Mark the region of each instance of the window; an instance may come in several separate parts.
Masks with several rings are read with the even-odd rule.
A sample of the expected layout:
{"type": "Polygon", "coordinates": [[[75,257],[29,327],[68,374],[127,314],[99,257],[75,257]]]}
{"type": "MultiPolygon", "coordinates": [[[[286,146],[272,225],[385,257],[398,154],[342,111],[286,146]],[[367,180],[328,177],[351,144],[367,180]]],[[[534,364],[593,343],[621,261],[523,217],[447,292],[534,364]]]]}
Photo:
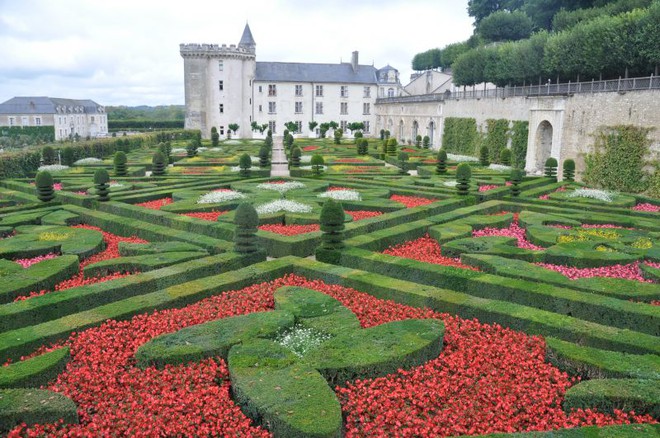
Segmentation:
{"type": "Polygon", "coordinates": [[[343,120],[344,121],[340,121],[340,129],[344,132],[348,131],[347,130],[347,121],[343,120]]]}
{"type": "Polygon", "coordinates": [[[380,97],[384,97],[385,96],[384,87],[380,87],[380,97]]]}
{"type": "Polygon", "coordinates": [[[370,98],[371,96],[371,87],[367,86],[364,87],[363,97],[366,98],[370,98]]]}
{"type": "Polygon", "coordinates": [[[221,80],[219,82],[219,91],[223,91],[224,89],[224,82],[225,81],[221,80]]]}
{"type": "Polygon", "coordinates": [[[315,113],[318,114],[323,114],[323,102],[316,102],[315,105],[315,113]]]}
{"type": "Polygon", "coordinates": [[[222,113],[220,114],[224,113],[224,104],[219,104],[219,113],[222,113]]]}
{"type": "Polygon", "coordinates": [[[363,121],[364,125],[364,133],[370,133],[370,122],[368,121],[363,121]]]}
{"type": "Polygon", "coordinates": [[[295,85],[295,96],[303,96],[303,90],[302,85],[295,85]]]}
{"type": "Polygon", "coordinates": [[[268,102],[268,111],[271,115],[272,114],[276,113],[276,102],[268,102]]]}
{"type": "Polygon", "coordinates": [[[297,121],[295,122],[297,127],[296,129],[296,132],[301,133],[302,131],[302,121],[297,121]]]}
{"type": "Polygon", "coordinates": [[[318,97],[323,97],[323,85],[316,85],[315,88],[315,96],[318,97]]]}
{"type": "Polygon", "coordinates": [[[36,116],[35,121],[36,126],[41,126],[41,117],[37,117],[36,116]]]}
{"type": "Polygon", "coordinates": [[[225,130],[224,126],[220,126],[219,129],[219,133],[220,135],[224,135],[225,134],[225,130]]]}
{"type": "Polygon", "coordinates": [[[387,95],[387,97],[394,97],[394,89],[392,88],[388,88],[387,95]]]}
{"type": "Polygon", "coordinates": [[[295,113],[302,113],[303,111],[303,102],[295,102],[295,113]]]}
{"type": "Polygon", "coordinates": [[[224,69],[223,60],[219,60],[218,63],[218,71],[223,71],[224,69]]]}
{"type": "Polygon", "coordinates": [[[59,120],[59,124],[62,124],[62,118],[60,115],[59,120]]]}
{"type": "Polygon", "coordinates": [[[262,109],[262,105],[259,105],[258,107],[258,111],[260,112],[264,111],[262,109]]]}
{"type": "Polygon", "coordinates": [[[23,116],[21,122],[22,126],[28,126],[29,124],[29,118],[27,116],[23,116]]]}
{"type": "Polygon", "coordinates": [[[258,88],[258,92],[261,93],[262,92],[262,88],[261,84],[258,88]]]}
{"type": "Polygon", "coordinates": [[[363,114],[366,115],[370,114],[370,103],[363,103],[363,114]]]}
{"type": "Polygon", "coordinates": [[[348,96],[348,86],[341,86],[340,89],[340,96],[343,98],[347,98],[348,96]]]}
{"type": "Polygon", "coordinates": [[[340,114],[343,115],[347,115],[348,113],[348,103],[346,102],[341,102],[340,105],[340,114]]]}
{"type": "Polygon", "coordinates": [[[274,135],[276,132],[276,121],[270,121],[268,122],[269,128],[268,128],[274,135]]]}
{"type": "Polygon", "coordinates": [[[269,84],[268,87],[268,96],[276,96],[277,94],[276,88],[276,84],[269,84]]]}
{"type": "Polygon", "coordinates": [[[9,126],[14,126],[15,124],[15,118],[13,117],[9,117],[9,126]]]}

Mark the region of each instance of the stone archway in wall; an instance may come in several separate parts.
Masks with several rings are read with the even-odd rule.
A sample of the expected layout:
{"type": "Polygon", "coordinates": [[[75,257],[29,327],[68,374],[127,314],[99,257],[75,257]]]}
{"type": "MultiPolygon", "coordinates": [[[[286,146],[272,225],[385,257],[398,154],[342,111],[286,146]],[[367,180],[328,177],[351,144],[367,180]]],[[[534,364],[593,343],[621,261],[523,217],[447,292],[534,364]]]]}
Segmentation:
{"type": "Polygon", "coordinates": [[[392,118],[388,119],[387,125],[385,129],[390,132],[390,135],[392,135],[393,129],[394,124],[392,118]]]}
{"type": "Polygon", "coordinates": [[[414,142],[419,132],[419,125],[417,121],[415,119],[412,124],[411,141],[413,141],[414,142]]]}
{"type": "Polygon", "coordinates": [[[428,128],[428,135],[430,139],[430,147],[432,147],[434,143],[435,129],[435,125],[434,121],[431,120],[429,123],[428,128]]]}
{"type": "Polygon", "coordinates": [[[398,137],[399,141],[402,141],[404,138],[404,121],[402,120],[400,120],[399,124],[399,128],[398,137]]]}
{"type": "Polygon", "coordinates": [[[551,155],[552,149],[553,131],[554,129],[551,123],[544,119],[538,126],[536,130],[535,141],[534,145],[536,153],[536,169],[543,169],[546,161],[551,155]]]}

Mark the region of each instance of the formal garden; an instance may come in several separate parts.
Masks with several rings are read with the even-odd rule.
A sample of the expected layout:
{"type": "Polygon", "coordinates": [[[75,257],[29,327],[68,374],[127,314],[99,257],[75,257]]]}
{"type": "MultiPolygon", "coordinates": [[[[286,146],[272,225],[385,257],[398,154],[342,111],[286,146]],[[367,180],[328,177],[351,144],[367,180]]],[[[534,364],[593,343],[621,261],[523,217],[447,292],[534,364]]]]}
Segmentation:
{"type": "MultiPolygon", "coordinates": [[[[462,154],[433,150],[424,139],[402,146],[384,131],[379,138],[284,139],[290,177],[271,177],[273,140],[202,140],[199,132],[181,130],[40,148],[1,157],[0,164],[0,419],[0,433],[12,436],[268,436],[283,437],[446,436],[597,437],[656,436],[660,430],[660,206],[651,180],[640,193],[617,192],[577,181],[590,174],[570,160],[547,160],[544,177],[528,177],[520,168],[520,153],[488,150],[487,142],[462,154]]],[[[607,161],[607,155],[591,157],[590,163],[607,161]]]]}

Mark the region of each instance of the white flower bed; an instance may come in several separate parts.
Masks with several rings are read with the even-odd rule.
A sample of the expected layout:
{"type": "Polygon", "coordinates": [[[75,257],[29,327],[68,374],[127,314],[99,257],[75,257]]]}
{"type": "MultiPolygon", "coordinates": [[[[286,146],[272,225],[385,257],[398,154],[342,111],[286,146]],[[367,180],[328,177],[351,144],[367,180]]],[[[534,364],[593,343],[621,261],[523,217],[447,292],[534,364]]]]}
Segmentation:
{"type": "Polygon", "coordinates": [[[227,140],[223,142],[224,144],[235,145],[241,144],[241,142],[237,140],[227,140]]]}
{"type": "Polygon", "coordinates": [[[449,180],[451,181],[447,181],[443,182],[443,185],[449,187],[456,187],[458,185],[458,181],[454,180],[449,180]]]}
{"type": "Polygon", "coordinates": [[[294,201],[290,200],[275,200],[261,205],[255,208],[258,214],[273,214],[281,211],[293,213],[309,213],[312,211],[312,207],[308,205],[294,201]]]}
{"type": "Polygon", "coordinates": [[[296,326],[279,335],[275,338],[275,342],[290,350],[299,357],[303,357],[310,351],[314,349],[324,342],[332,338],[332,336],[326,333],[320,332],[311,328],[307,328],[297,324],[296,326]]]}
{"type": "Polygon", "coordinates": [[[233,191],[225,191],[211,192],[201,196],[197,201],[198,204],[217,203],[225,202],[238,199],[242,199],[246,198],[246,195],[240,192],[231,190],[233,191]]]}
{"type": "Polygon", "coordinates": [[[187,154],[187,150],[184,148],[173,148],[171,151],[171,153],[175,155],[180,154],[187,154]]]}
{"type": "Polygon", "coordinates": [[[207,150],[210,148],[204,147],[200,147],[196,150],[199,152],[202,152],[207,150]]]}
{"type": "Polygon", "coordinates": [[[356,201],[360,201],[362,200],[361,196],[359,192],[354,190],[335,190],[333,191],[327,191],[318,195],[318,197],[325,198],[331,198],[335,200],[356,201]]]}
{"type": "Polygon", "coordinates": [[[613,201],[614,193],[607,191],[595,189],[583,188],[574,190],[566,195],[569,198],[574,198],[578,197],[595,199],[600,201],[609,203],[613,201]]]}
{"type": "Polygon", "coordinates": [[[124,187],[124,184],[120,183],[111,183],[110,182],[109,187],[112,188],[124,187]]]}
{"type": "Polygon", "coordinates": [[[282,194],[290,190],[303,188],[306,187],[304,183],[296,181],[289,181],[291,182],[279,183],[265,183],[259,184],[255,187],[259,189],[271,190],[276,191],[282,194]]]}
{"type": "Polygon", "coordinates": [[[260,158],[257,156],[250,156],[252,164],[259,164],[260,162],[260,158]]]}
{"type": "Polygon", "coordinates": [[[302,155],[300,158],[300,162],[303,163],[311,163],[312,156],[310,155],[302,155]]]}
{"type": "Polygon", "coordinates": [[[510,172],[512,169],[512,167],[498,164],[490,164],[488,167],[488,169],[493,170],[500,172],[510,172]]]}
{"type": "Polygon", "coordinates": [[[478,162],[479,160],[478,158],[470,156],[451,154],[447,154],[447,158],[452,161],[461,162],[478,162]]]}
{"type": "MultiPolygon", "coordinates": [[[[301,166],[300,169],[309,170],[314,170],[313,167],[314,166],[308,165],[306,166],[301,166]]],[[[327,166],[323,165],[319,167],[322,169],[320,170],[326,170],[327,168],[327,166]]]]}
{"type": "Polygon", "coordinates": [[[70,168],[68,167],[70,166],[62,165],[43,165],[45,166],[40,166],[37,171],[44,171],[55,172],[62,171],[70,168]]]}
{"type": "Polygon", "coordinates": [[[220,147],[215,147],[208,149],[207,152],[212,153],[220,153],[222,152],[222,148],[220,147]]]}
{"type": "Polygon", "coordinates": [[[96,164],[101,163],[103,160],[93,157],[88,157],[90,158],[86,158],[80,159],[74,162],[74,165],[79,165],[96,164]]]}

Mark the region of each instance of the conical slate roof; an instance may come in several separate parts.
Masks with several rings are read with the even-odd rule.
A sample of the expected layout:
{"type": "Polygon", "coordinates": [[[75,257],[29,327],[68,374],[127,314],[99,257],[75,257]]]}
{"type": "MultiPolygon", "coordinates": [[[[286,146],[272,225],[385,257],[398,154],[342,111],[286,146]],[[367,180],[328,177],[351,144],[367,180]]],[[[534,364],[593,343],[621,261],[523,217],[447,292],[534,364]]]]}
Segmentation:
{"type": "Polygon", "coordinates": [[[256,43],[252,35],[251,31],[249,27],[249,24],[246,23],[246,25],[240,41],[238,45],[240,47],[255,47],[256,43]]]}

